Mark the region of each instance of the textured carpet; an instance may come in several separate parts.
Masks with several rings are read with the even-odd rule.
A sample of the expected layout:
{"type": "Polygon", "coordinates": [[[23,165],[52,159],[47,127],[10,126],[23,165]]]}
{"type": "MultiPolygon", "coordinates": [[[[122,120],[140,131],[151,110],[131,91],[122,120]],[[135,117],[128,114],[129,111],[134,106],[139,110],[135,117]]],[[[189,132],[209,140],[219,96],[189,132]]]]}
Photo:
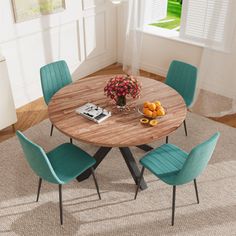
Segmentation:
{"type": "MultiPolygon", "coordinates": [[[[97,235],[101,236],[136,235],[236,235],[236,130],[221,124],[193,114],[188,114],[187,121],[189,137],[185,137],[183,127],[179,128],[175,133],[170,136],[170,142],[178,145],[187,151],[197,144],[208,138],[216,131],[221,131],[221,137],[208,167],[198,180],[198,185],[200,197],[200,205],[196,204],[196,200],[193,183],[177,187],[175,227],[170,226],[171,218],[171,206],[172,188],[157,179],[146,170],[145,177],[149,188],[140,192],[136,201],[133,201],[135,186],[127,167],[121,155],[117,149],[112,150],[96,171],[102,198],[99,202],[92,177],[81,183],[74,181],[63,187],[64,225],[59,225],[58,186],[43,182],[39,203],[35,202],[38,180],[24,160],[22,150],[16,138],[12,138],[0,144],[0,235],[97,235]]],[[[68,140],[64,135],[55,130],[53,137],[49,137],[50,123],[47,120],[25,132],[28,137],[48,150],[68,140]]],[[[76,143],[91,154],[95,153],[97,147],[80,143],[76,143]]],[[[136,148],[131,148],[137,160],[145,153],[136,148]]],[[[162,144],[164,140],[151,144],[156,147],[162,144]]]]}

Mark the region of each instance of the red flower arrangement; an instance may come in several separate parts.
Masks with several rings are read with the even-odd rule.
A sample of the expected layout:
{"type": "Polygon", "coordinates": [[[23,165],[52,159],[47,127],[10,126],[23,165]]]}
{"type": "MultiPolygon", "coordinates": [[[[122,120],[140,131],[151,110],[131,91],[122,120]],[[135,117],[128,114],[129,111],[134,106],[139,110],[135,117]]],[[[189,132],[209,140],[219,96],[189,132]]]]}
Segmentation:
{"type": "Polygon", "coordinates": [[[141,86],[137,79],[135,77],[126,75],[119,75],[110,79],[104,89],[105,95],[116,101],[117,105],[121,106],[125,106],[126,104],[126,96],[129,96],[135,99],[136,98],[138,98],[140,96],[141,86]]]}

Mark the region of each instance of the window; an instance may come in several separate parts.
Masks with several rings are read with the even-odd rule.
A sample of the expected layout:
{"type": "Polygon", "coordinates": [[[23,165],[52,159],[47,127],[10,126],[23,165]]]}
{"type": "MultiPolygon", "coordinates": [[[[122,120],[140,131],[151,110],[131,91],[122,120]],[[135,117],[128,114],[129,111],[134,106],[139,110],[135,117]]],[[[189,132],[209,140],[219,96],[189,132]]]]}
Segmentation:
{"type": "Polygon", "coordinates": [[[232,13],[236,6],[236,0],[154,0],[150,0],[148,8],[149,14],[148,25],[156,31],[155,28],[165,28],[159,31],[165,34],[165,36],[172,35],[167,32],[167,29],[175,32],[179,32],[179,37],[185,40],[203,44],[204,45],[209,45],[214,48],[225,49],[225,45],[227,45],[234,31],[230,22],[235,19],[232,18],[233,14],[232,13]]]}
{"type": "Polygon", "coordinates": [[[171,30],[175,30],[179,31],[180,29],[180,25],[182,6],[182,0],[166,0],[162,1],[156,1],[154,2],[159,2],[159,4],[155,4],[160,6],[160,10],[162,10],[162,12],[163,13],[159,14],[159,18],[158,21],[151,23],[150,25],[167,29],[171,30]]]}
{"type": "Polygon", "coordinates": [[[226,32],[231,24],[228,24],[230,19],[230,4],[231,0],[187,0],[189,1],[184,1],[183,10],[182,22],[181,27],[180,37],[200,42],[207,44],[211,44],[217,47],[222,47],[222,45],[227,39],[225,38],[226,32]]]}

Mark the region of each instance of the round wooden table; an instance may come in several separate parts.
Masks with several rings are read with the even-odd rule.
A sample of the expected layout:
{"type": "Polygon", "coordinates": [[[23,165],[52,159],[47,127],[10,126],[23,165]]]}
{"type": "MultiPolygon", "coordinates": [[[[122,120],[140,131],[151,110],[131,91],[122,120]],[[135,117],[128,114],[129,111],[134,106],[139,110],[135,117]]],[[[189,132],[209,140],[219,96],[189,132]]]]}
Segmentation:
{"type": "MultiPolygon", "coordinates": [[[[178,92],[161,82],[145,77],[138,77],[138,80],[142,83],[141,98],[134,100],[127,101],[132,104],[130,111],[114,112],[114,105],[108,102],[108,98],[104,94],[104,88],[107,82],[113,75],[102,75],[79,80],[61,89],[53,96],[51,101],[48,106],[49,118],[54,126],[64,134],[74,139],[101,147],[94,156],[97,161],[95,169],[114,146],[119,148],[134,179],[137,185],[138,178],[141,174],[129,147],[136,146],[146,151],[153,149],[147,144],[167,136],[178,128],[185,119],[187,111],[185,103],[183,99],[178,92]],[[167,111],[166,115],[160,119],[158,125],[154,127],[143,126],[139,121],[142,116],[136,109],[131,109],[134,107],[141,107],[144,101],[155,101],[159,99],[167,111]],[[93,103],[112,112],[112,116],[99,124],[93,122],[79,115],[75,111],[76,109],[88,102],[93,103]]],[[[80,182],[89,176],[90,172],[85,173],[77,178],[80,182]]],[[[141,189],[146,189],[146,182],[142,180],[141,185],[141,189]]]]}

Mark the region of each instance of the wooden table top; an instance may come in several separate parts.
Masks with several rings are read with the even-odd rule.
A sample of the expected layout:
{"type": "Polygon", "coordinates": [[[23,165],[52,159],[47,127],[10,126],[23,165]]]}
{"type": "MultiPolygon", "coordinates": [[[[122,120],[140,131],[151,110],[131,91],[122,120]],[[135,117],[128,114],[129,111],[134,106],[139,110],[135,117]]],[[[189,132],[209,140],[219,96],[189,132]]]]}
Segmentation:
{"type": "Polygon", "coordinates": [[[173,89],[161,82],[145,77],[137,77],[142,84],[141,97],[135,100],[130,99],[127,104],[130,104],[130,111],[126,111],[118,112],[111,103],[109,99],[104,94],[104,88],[107,82],[113,75],[102,75],[79,80],[59,90],[53,97],[48,107],[49,117],[53,125],[64,134],[72,138],[83,142],[90,143],[97,146],[112,147],[127,147],[147,144],[167,136],[178,128],[185,119],[187,111],[185,103],[182,97],[173,89]],[[144,126],[139,121],[143,116],[135,109],[135,105],[141,107],[144,101],[155,101],[160,100],[162,104],[167,110],[167,114],[159,120],[158,125],[154,127],[144,126]],[[93,103],[112,112],[112,116],[99,124],[89,120],[76,113],[75,109],[83,105],[88,102],[93,103]]]}

